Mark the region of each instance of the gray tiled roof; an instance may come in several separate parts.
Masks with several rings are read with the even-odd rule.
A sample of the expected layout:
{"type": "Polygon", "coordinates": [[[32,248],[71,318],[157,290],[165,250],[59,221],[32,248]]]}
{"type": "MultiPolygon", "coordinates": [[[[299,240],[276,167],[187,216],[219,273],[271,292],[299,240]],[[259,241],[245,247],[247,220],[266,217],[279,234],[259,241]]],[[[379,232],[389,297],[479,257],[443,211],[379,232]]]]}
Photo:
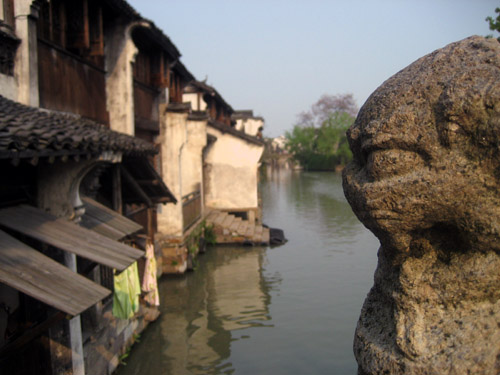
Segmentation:
{"type": "Polygon", "coordinates": [[[75,115],[26,106],[12,101],[0,96],[0,159],[6,159],[71,155],[92,155],[107,151],[121,152],[126,155],[144,155],[157,153],[154,146],[148,142],[128,135],[113,131],[105,126],[75,115]]]}
{"type": "Polygon", "coordinates": [[[265,142],[260,138],[253,136],[250,135],[219,122],[211,120],[209,120],[208,125],[216,129],[217,129],[223,133],[228,133],[234,136],[247,141],[248,142],[261,146],[265,145],[265,142]]]}

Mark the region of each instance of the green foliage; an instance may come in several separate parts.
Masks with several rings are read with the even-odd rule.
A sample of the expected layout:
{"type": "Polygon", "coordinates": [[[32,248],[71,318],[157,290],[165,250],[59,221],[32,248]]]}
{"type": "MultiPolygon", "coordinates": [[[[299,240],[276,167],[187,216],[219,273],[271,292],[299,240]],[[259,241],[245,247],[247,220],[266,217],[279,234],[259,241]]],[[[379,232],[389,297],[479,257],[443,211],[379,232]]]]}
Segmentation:
{"type": "Polygon", "coordinates": [[[207,244],[211,245],[215,245],[216,243],[216,235],[213,228],[213,225],[207,224],[204,220],[203,225],[204,237],[207,244]]]}
{"type": "Polygon", "coordinates": [[[309,170],[333,170],[338,165],[345,165],[352,157],[346,137],[346,130],[351,126],[354,121],[354,117],[348,113],[343,111],[336,111],[329,114],[327,119],[323,121],[320,127],[316,127],[309,125],[295,125],[292,131],[285,134],[288,141],[287,146],[288,151],[292,154],[295,160],[299,162],[304,169],[309,170]]]}
{"type": "MultiPolygon", "coordinates": [[[[486,18],[486,20],[489,24],[489,26],[490,30],[500,32],[500,8],[496,8],[495,11],[499,15],[495,18],[494,18],[490,16],[486,18]]],[[[500,41],[500,37],[496,38],[500,41]]]]}

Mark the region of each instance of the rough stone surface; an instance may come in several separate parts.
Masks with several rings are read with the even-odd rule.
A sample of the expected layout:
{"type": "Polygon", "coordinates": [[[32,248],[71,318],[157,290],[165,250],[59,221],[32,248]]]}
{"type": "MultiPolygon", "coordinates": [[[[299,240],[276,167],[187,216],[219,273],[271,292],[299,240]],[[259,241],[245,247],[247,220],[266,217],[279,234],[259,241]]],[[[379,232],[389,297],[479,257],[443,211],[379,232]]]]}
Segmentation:
{"type": "Polygon", "coordinates": [[[354,350],[361,374],[500,374],[500,64],[500,43],[495,39],[471,37],[438,50],[418,60],[389,79],[371,95],[360,111],[355,123],[347,133],[354,158],[344,171],[344,192],[357,217],[380,239],[379,259],[373,286],[364,304],[355,334],[354,350]]]}

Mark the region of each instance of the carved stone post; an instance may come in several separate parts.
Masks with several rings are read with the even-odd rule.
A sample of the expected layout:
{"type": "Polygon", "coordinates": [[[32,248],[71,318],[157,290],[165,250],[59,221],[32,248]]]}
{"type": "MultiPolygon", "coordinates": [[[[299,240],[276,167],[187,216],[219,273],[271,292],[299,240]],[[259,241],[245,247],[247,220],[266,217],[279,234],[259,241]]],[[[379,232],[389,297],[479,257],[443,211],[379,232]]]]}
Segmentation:
{"type": "Polygon", "coordinates": [[[361,109],[355,123],[347,133],[354,158],[344,171],[344,192],[358,218],[379,238],[381,245],[374,284],[364,304],[355,334],[354,350],[361,374],[500,374],[500,79],[500,43],[494,39],[471,37],[438,50],[418,60],[388,80],[373,93],[361,109]]]}

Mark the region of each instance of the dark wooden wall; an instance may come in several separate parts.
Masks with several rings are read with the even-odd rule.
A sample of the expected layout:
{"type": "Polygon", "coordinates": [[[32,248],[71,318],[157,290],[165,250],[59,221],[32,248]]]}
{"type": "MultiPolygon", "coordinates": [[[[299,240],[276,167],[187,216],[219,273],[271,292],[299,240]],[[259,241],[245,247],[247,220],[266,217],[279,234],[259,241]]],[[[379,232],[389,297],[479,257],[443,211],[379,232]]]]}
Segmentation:
{"type": "Polygon", "coordinates": [[[106,109],[105,72],[98,68],[44,41],[39,40],[38,45],[39,83],[40,106],[45,108],[75,113],[104,124],[109,124],[109,115],[106,109]]]}

